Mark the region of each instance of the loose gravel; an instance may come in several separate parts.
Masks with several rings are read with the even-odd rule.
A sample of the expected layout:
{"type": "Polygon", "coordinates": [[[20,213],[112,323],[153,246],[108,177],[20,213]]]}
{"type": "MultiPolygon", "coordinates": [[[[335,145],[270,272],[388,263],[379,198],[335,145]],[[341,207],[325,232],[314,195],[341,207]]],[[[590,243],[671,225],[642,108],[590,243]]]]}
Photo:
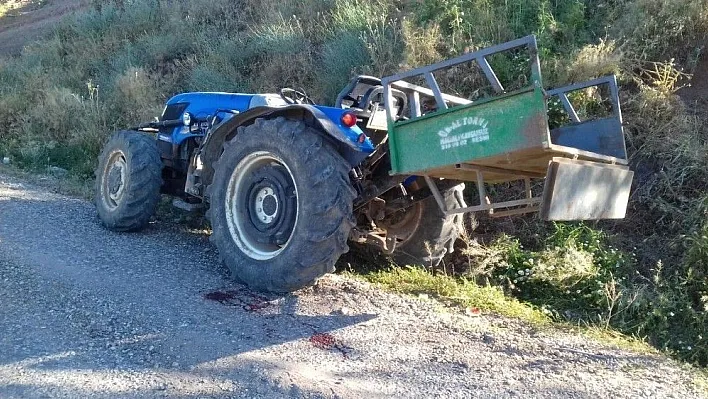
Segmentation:
{"type": "Polygon", "coordinates": [[[478,398],[547,397],[592,398],[708,398],[697,383],[700,373],[664,357],[628,352],[553,329],[537,329],[518,321],[490,315],[471,317],[453,309],[443,309],[433,301],[390,294],[362,282],[336,275],[323,278],[316,287],[285,296],[256,293],[232,281],[204,234],[190,233],[184,226],[156,222],[142,233],[118,234],[101,228],[91,203],[47,192],[16,179],[0,176],[0,398],[348,398],[407,397],[478,398]]]}

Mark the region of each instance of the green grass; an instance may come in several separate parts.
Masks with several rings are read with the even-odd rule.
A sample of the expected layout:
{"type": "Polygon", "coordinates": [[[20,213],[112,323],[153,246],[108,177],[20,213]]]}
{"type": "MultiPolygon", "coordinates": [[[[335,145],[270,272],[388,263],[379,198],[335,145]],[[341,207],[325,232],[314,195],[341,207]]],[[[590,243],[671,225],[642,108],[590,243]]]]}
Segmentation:
{"type": "Polygon", "coordinates": [[[528,304],[508,296],[500,289],[496,287],[483,287],[463,278],[457,278],[441,274],[435,274],[418,267],[398,267],[385,270],[371,271],[360,276],[372,283],[378,284],[392,291],[411,295],[428,294],[445,303],[466,307],[475,307],[485,311],[493,312],[500,315],[517,318],[536,324],[546,324],[550,322],[550,318],[542,311],[528,304]]]}

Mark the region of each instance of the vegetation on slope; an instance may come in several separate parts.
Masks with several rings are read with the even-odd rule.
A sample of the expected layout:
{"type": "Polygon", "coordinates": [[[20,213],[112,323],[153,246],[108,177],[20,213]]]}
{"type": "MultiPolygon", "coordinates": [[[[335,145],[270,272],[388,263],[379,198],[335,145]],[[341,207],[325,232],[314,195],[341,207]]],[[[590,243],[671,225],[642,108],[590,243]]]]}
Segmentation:
{"type": "MultiPolygon", "coordinates": [[[[482,243],[469,239],[465,254],[453,267],[468,280],[495,285],[561,319],[613,328],[643,338],[692,362],[708,364],[708,171],[707,118],[681,103],[674,92],[695,69],[708,38],[708,6],[704,0],[384,0],[263,0],[214,0],[207,2],[140,0],[123,0],[116,6],[105,2],[62,23],[51,36],[25,49],[21,57],[0,61],[0,154],[29,169],[42,169],[50,165],[65,167],[75,176],[91,179],[98,151],[111,131],[158,116],[165,99],[178,92],[196,90],[258,92],[273,91],[282,86],[303,87],[318,101],[328,104],[353,73],[384,75],[532,33],[538,34],[546,86],[552,86],[614,73],[620,75],[631,163],[637,177],[627,220],[586,225],[568,224],[544,225],[531,218],[514,219],[498,226],[508,233],[482,243]]],[[[447,83],[465,85],[454,77],[447,83]]]]}

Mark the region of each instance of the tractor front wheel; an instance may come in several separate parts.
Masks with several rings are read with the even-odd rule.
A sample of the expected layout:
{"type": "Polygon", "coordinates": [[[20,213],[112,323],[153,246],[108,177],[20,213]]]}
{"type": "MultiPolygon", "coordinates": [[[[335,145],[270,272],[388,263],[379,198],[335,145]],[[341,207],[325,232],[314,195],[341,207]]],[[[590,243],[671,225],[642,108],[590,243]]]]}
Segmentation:
{"type": "Polygon", "coordinates": [[[341,255],[348,251],[347,239],[353,224],[351,220],[353,201],[356,194],[347,178],[350,167],[334,148],[316,131],[303,123],[280,117],[276,119],[258,119],[251,125],[238,128],[236,136],[226,143],[222,154],[214,166],[214,178],[207,191],[210,207],[207,214],[212,226],[212,239],[219,251],[221,257],[235,277],[255,289],[280,292],[289,292],[313,284],[319,277],[334,270],[334,264],[341,255]]]}
{"type": "Polygon", "coordinates": [[[139,230],[146,226],[154,213],[160,196],[162,165],[155,139],[135,131],[120,131],[113,135],[104,148],[99,158],[99,164],[96,172],[95,203],[100,220],[108,228],[115,231],[134,231],[139,230]]]}

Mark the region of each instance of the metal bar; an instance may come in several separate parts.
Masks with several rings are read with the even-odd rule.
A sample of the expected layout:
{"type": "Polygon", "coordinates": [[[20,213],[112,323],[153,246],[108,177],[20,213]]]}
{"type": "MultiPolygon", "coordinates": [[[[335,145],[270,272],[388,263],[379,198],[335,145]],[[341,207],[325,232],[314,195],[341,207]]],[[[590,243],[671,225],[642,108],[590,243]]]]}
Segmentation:
{"type": "Polygon", "coordinates": [[[531,199],[526,199],[496,203],[484,205],[473,206],[462,208],[458,208],[447,211],[445,213],[447,216],[455,214],[483,211],[487,211],[491,209],[505,208],[510,207],[527,205],[536,206],[542,202],[542,197],[536,197],[531,199]]]}
{"type": "Polygon", "coordinates": [[[598,166],[628,170],[630,167],[624,164],[614,163],[606,163],[593,160],[575,159],[571,159],[567,157],[561,156],[554,156],[550,161],[557,162],[565,162],[572,161],[572,163],[577,164],[591,166],[598,166]]]}
{"type": "Polygon", "coordinates": [[[390,85],[383,85],[384,89],[384,103],[386,111],[388,121],[393,121],[394,111],[393,113],[392,94],[392,90],[390,85]]]}
{"type": "Polygon", "coordinates": [[[457,164],[455,169],[459,169],[469,171],[478,171],[510,175],[515,176],[535,178],[544,178],[546,173],[521,171],[517,170],[512,170],[495,167],[469,164],[457,164]]]}
{"type": "Polygon", "coordinates": [[[554,89],[547,91],[547,95],[550,96],[558,95],[560,93],[566,93],[590,87],[599,86],[604,84],[608,84],[612,85],[613,80],[613,76],[606,76],[603,77],[584,82],[574,84],[554,89]]]}
{"type": "Polygon", "coordinates": [[[501,83],[488,62],[485,57],[480,57],[476,59],[476,60],[495,91],[498,93],[503,93],[504,89],[501,83]]]}
{"type": "Polygon", "coordinates": [[[435,183],[427,174],[424,178],[436,201],[443,214],[450,215],[444,202],[444,200],[435,183]]]}
{"type": "Polygon", "coordinates": [[[536,205],[537,206],[530,206],[522,208],[515,209],[496,212],[491,215],[492,217],[497,218],[522,214],[537,212],[540,210],[540,206],[536,205]]]}
{"type": "MultiPolygon", "coordinates": [[[[609,77],[610,81],[609,83],[610,91],[610,95],[614,113],[617,118],[622,126],[623,122],[623,118],[620,104],[619,95],[616,77],[614,74],[609,77]]],[[[626,140],[622,140],[623,149],[623,153],[627,155],[626,144],[626,140]]]]}
{"type": "Polygon", "coordinates": [[[137,130],[145,128],[170,128],[180,126],[184,126],[182,119],[176,119],[174,120],[154,121],[150,122],[142,123],[136,126],[130,128],[130,130],[137,130]]]}
{"type": "MultiPolygon", "coordinates": [[[[387,116],[387,123],[388,131],[391,132],[391,127],[394,121],[394,115],[392,99],[392,90],[391,85],[385,84],[383,85],[384,91],[384,103],[387,116]]],[[[388,140],[390,159],[392,170],[397,170],[398,168],[397,141],[396,135],[387,134],[388,140]]]]}
{"type": "Polygon", "coordinates": [[[491,201],[489,197],[486,192],[486,188],[484,186],[483,175],[481,171],[477,170],[476,173],[477,177],[477,181],[480,197],[480,204],[488,207],[488,211],[490,215],[494,213],[494,210],[491,204],[491,201]]]}
{"type": "Polygon", "coordinates": [[[522,38],[469,53],[431,65],[418,68],[398,74],[386,78],[389,82],[393,81],[397,81],[435,71],[447,68],[451,66],[471,61],[479,58],[517,48],[527,46],[533,53],[537,52],[537,49],[535,36],[531,35],[522,38]]]}
{"type": "Polygon", "coordinates": [[[578,115],[573,106],[570,102],[566,94],[567,93],[559,93],[558,95],[562,103],[564,108],[573,122],[579,123],[581,122],[578,115]]]}
{"type": "Polygon", "coordinates": [[[441,91],[433,74],[429,72],[424,74],[427,83],[432,90],[435,97],[438,109],[448,109],[447,105],[442,95],[441,91]]]}
{"type": "MultiPolygon", "coordinates": [[[[421,94],[426,95],[430,97],[435,97],[433,90],[403,81],[394,81],[386,80],[389,78],[384,78],[383,83],[391,86],[394,88],[401,90],[405,92],[417,92],[421,94]]],[[[445,101],[458,105],[466,105],[472,103],[472,101],[467,99],[443,93],[440,93],[445,101]]]]}
{"type": "Polygon", "coordinates": [[[540,62],[538,54],[538,47],[536,37],[532,35],[530,39],[529,49],[531,60],[531,79],[533,84],[536,88],[543,89],[542,76],[540,66],[540,62]]]}
{"type": "Polygon", "coordinates": [[[587,160],[598,162],[603,162],[612,164],[627,165],[629,160],[625,159],[603,155],[571,147],[554,144],[550,144],[549,148],[554,154],[561,155],[566,158],[570,156],[581,157],[585,158],[587,160]]]}
{"type": "MultiPolygon", "coordinates": [[[[480,171],[476,171],[477,179],[477,183],[478,193],[480,201],[480,205],[485,205],[485,203],[484,203],[487,198],[486,190],[484,184],[483,176],[481,172],[480,171]]],[[[487,200],[487,205],[489,201],[487,200]]]]}
{"type": "MultiPolygon", "coordinates": [[[[448,210],[445,204],[443,197],[432,178],[428,176],[424,176],[426,182],[442,212],[447,216],[463,213],[494,210],[500,208],[506,208],[526,205],[533,206],[538,206],[542,201],[542,197],[529,198],[518,200],[508,201],[497,203],[490,203],[487,197],[481,173],[479,173],[477,181],[478,187],[478,192],[480,196],[480,205],[448,210]]],[[[499,217],[499,212],[494,215],[499,217]]]]}
{"type": "Polygon", "coordinates": [[[418,117],[422,115],[420,99],[420,93],[416,91],[412,91],[414,92],[408,94],[409,102],[411,117],[418,117]]]}
{"type": "Polygon", "coordinates": [[[621,124],[623,121],[622,114],[620,105],[619,101],[619,97],[618,88],[616,80],[616,76],[613,75],[608,77],[610,90],[611,100],[613,108],[614,113],[618,118],[621,124]]]}

